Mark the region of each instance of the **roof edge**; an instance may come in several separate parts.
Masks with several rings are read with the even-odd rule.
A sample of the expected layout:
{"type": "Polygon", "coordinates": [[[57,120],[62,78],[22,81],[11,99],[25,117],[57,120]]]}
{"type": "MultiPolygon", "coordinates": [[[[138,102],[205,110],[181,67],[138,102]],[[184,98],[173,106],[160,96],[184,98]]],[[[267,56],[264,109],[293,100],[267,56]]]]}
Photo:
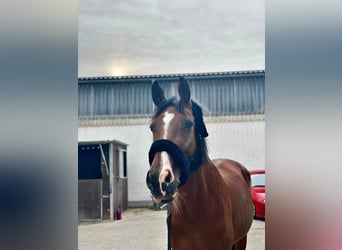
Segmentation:
{"type": "Polygon", "coordinates": [[[123,146],[129,146],[129,144],[123,142],[115,139],[104,139],[102,140],[78,140],[78,145],[85,145],[102,144],[107,144],[112,143],[117,144],[123,146]]]}
{"type": "Polygon", "coordinates": [[[214,76],[239,75],[260,74],[264,74],[265,70],[263,69],[261,70],[255,70],[233,71],[228,71],[214,72],[192,73],[185,73],[163,74],[158,74],[138,75],[116,76],[106,76],[84,77],[79,77],[78,79],[79,81],[94,80],[112,80],[131,79],[135,79],[156,78],[162,78],[183,77],[193,77],[210,76],[214,76]]]}

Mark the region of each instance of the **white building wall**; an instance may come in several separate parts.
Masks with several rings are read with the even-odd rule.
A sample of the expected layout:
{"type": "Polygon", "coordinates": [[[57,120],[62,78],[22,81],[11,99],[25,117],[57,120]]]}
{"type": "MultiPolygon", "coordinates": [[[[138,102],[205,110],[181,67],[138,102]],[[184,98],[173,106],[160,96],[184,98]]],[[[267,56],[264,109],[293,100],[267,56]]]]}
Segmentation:
{"type": "MultiPolygon", "coordinates": [[[[236,160],[242,163],[249,169],[265,169],[265,120],[259,121],[210,123],[206,122],[209,137],[207,138],[208,148],[210,158],[228,158],[236,160]]],[[[78,141],[85,141],[112,140],[118,140],[128,144],[127,151],[128,193],[128,198],[129,202],[140,201],[147,201],[151,200],[149,191],[145,183],[146,172],[149,168],[148,159],[148,153],[152,140],[152,135],[149,129],[149,123],[141,125],[90,127],[79,127],[78,132],[78,141]]]]}
{"type": "Polygon", "coordinates": [[[253,121],[249,122],[241,122],[219,123],[208,123],[206,124],[209,135],[207,139],[208,150],[210,158],[229,158],[238,161],[244,165],[250,170],[255,169],[265,169],[265,121],[253,121]]]}

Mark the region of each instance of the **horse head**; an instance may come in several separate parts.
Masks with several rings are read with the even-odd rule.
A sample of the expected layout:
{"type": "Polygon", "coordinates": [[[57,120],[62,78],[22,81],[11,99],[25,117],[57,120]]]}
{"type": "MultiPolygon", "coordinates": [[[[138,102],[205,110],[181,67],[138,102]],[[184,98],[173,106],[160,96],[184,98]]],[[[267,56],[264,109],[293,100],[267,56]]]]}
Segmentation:
{"type": "Polygon", "coordinates": [[[149,153],[149,158],[150,168],[146,177],[146,183],[156,203],[166,203],[172,201],[176,195],[178,190],[186,181],[190,173],[197,170],[202,164],[205,157],[207,157],[206,146],[204,138],[208,136],[206,128],[203,121],[202,110],[191,98],[190,88],[187,82],[184,78],[180,78],[178,87],[179,101],[174,97],[166,99],[164,95],[164,91],[156,81],[152,84],[152,98],[156,108],[150,127],[153,134],[153,141],[149,153]]]}

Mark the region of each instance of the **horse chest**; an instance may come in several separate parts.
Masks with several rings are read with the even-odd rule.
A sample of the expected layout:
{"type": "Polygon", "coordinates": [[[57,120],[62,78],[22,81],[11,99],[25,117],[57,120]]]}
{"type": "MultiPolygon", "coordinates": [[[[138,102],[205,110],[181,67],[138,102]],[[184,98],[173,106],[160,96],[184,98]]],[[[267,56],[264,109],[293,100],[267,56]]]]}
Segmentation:
{"type": "Polygon", "coordinates": [[[223,218],[211,217],[197,218],[186,218],[179,216],[173,219],[172,224],[172,242],[174,250],[181,249],[199,249],[197,250],[206,249],[227,249],[227,245],[234,239],[229,239],[229,235],[232,235],[228,231],[226,224],[223,218]]]}

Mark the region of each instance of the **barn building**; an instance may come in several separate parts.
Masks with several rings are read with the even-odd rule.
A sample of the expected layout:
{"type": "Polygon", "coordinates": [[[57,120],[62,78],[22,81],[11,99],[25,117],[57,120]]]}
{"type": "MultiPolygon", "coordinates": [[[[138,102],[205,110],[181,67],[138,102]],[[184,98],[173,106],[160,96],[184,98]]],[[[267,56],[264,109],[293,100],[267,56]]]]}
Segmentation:
{"type": "MultiPolygon", "coordinates": [[[[149,167],[147,154],[152,141],[152,135],[149,129],[150,120],[154,107],[151,95],[151,82],[156,79],[164,89],[166,97],[177,96],[178,79],[181,75],[189,82],[192,99],[202,106],[204,118],[209,135],[207,139],[209,154],[210,158],[228,158],[236,160],[242,163],[249,169],[265,169],[265,70],[259,70],[249,71],[182,74],[147,75],[116,77],[83,77],[78,79],[78,129],[79,151],[83,149],[82,157],[87,157],[83,148],[95,145],[93,155],[97,155],[97,179],[102,179],[102,188],[109,191],[104,191],[101,198],[108,208],[102,208],[102,213],[108,212],[111,219],[115,219],[115,209],[120,205],[123,210],[130,206],[144,206],[152,204],[149,191],[146,186],[145,181],[146,173],[149,167]],[[106,171],[105,157],[107,157],[107,164],[114,164],[111,168],[108,181],[104,180],[103,176],[106,171]],[[110,207],[104,200],[111,196],[110,207]],[[100,145],[102,145],[102,151],[106,151],[102,157],[100,145]],[[121,190],[114,192],[113,188],[121,190]],[[127,198],[127,206],[124,205],[127,198]]],[[[84,181],[84,176],[79,176],[79,183],[84,181]]]]}

